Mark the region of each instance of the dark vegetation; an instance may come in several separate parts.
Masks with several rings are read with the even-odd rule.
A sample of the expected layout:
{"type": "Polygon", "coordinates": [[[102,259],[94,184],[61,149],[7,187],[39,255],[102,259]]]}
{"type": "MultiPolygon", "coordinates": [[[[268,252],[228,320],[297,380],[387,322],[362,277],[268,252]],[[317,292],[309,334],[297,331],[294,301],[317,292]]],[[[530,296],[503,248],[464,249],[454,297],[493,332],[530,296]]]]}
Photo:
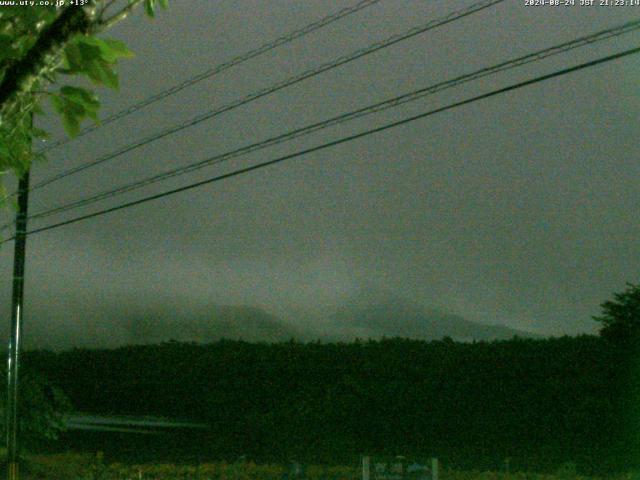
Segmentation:
{"type": "Polygon", "coordinates": [[[598,337],[585,336],[576,338],[501,341],[489,343],[457,343],[448,340],[429,342],[399,339],[345,344],[284,343],[256,344],[225,340],[207,345],[168,343],[152,346],[133,346],[110,350],[75,350],[62,353],[31,352],[26,359],[66,391],[78,411],[112,414],[161,415],[202,420],[211,425],[211,431],[198,434],[211,457],[232,458],[243,454],[258,460],[350,461],[360,453],[437,455],[446,463],[468,468],[496,468],[509,456],[512,465],[530,469],[551,468],[570,460],[585,469],[630,469],[638,452],[638,402],[632,379],[639,373],[630,353],[598,337]]]}
{"type": "MultiPolygon", "coordinates": [[[[165,447],[167,451],[189,453],[200,460],[235,459],[242,455],[257,461],[292,461],[353,463],[359,454],[438,456],[445,465],[468,469],[496,469],[508,458],[513,469],[550,470],[571,461],[586,473],[625,471],[640,467],[640,397],[638,341],[638,287],[632,287],[614,301],[603,304],[602,335],[543,339],[518,339],[473,343],[395,339],[326,344],[289,342],[269,344],[225,340],[209,344],[170,342],[157,345],[130,346],[109,350],[77,349],[60,353],[33,351],[24,356],[28,367],[42,372],[68,395],[76,411],[109,414],[157,415],[205,421],[211,430],[187,435],[191,443],[176,436],[145,437],[136,452],[165,447]]],[[[130,439],[112,437],[111,446],[133,445],[130,439]]],[[[85,436],[80,446],[94,449],[97,439],[85,436]]],[[[99,446],[108,453],[108,444],[99,446]]]]}

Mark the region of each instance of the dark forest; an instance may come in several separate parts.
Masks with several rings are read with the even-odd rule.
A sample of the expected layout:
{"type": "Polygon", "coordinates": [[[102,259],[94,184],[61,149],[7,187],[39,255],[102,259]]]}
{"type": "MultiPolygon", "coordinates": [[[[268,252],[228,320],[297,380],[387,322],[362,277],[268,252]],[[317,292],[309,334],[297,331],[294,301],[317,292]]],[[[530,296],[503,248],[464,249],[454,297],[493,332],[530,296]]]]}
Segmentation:
{"type": "Polygon", "coordinates": [[[130,346],[109,350],[77,349],[60,353],[33,351],[26,354],[28,368],[40,371],[68,395],[75,411],[108,414],[156,415],[207,422],[211,428],[198,436],[198,443],[207,458],[233,459],[241,455],[259,461],[353,462],[359,454],[436,456],[448,465],[464,468],[499,468],[507,458],[515,469],[550,470],[570,461],[586,472],[625,470],[638,466],[635,446],[640,445],[639,410],[636,356],[629,345],[594,336],[514,340],[458,344],[450,339],[428,342],[398,338],[340,344],[286,342],[273,344],[225,340],[209,344],[167,342],[158,345],[130,346]]]}

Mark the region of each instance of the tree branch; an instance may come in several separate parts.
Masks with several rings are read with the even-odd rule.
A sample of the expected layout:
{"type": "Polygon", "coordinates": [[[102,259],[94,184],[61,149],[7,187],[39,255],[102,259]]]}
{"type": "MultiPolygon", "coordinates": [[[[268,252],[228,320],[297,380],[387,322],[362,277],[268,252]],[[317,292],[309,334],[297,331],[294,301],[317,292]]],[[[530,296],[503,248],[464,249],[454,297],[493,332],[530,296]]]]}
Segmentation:
{"type": "Polygon", "coordinates": [[[134,0],[123,8],[117,13],[105,20],[100,20],[98,23],[98,28],[101,30],[108,29],[116,23],[126,18],[136,6],[142,2],[142,0],[134,0]]]}
{"type": "Polygon", "coordinates": [[[0,112],[5,112],[17,95],[30,89],[34,82],[48,65],[48,60],[55,56],[73,36],[79,33],[89,33],[92,25],[91,18],[84,8],[79,8],[75,6],[69,6],[40,34],[36,42],[23,58],[16,62],[8,68],[0,85],[0,112]]]}
{"type": "Polygon", "coordinates": [[[102,22],[107,11],[117,0],[108,0],[102,7],[98,16],[98,22],[102,22]]]}
{"type": "Polygon", "coordinates": [[[7,112],[19,94],[30,90],[37,79],[42,76],[44,71],[55,63],[55,59],[70,39],[77,34],[87,34],[105,30],[127,17],[143,0],[134,0],[117,13],[105,20],[98,20],[88,9],[95,10],[96,0],[89,0],[88,5],[82,9],[70,4],[49,26],[42,31],[33,47],[28,51],[24,57],[7,68],[5,75],[0,84],[0,118],[7,112]]]}

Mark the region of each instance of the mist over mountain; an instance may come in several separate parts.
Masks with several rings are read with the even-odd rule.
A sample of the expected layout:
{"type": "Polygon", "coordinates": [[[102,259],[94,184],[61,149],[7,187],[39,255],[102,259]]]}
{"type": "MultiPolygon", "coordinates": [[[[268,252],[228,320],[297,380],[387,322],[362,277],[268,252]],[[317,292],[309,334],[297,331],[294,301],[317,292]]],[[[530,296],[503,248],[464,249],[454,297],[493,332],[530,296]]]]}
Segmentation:
{"type": "Polygon", "coordinates": [[[160,302],[152,308],[142,308],[128,304],[106,307],[98,310],[80,306],[65,310],[35,311],[27,320],[26,348],[42,348],[61,350],[75,347],[96,348],[111,348],[124,345],[145,344],[154,344],[172,340],[187,342],[207,343],[222,339],[244,340],[250,342],[274,342],[304,338],[304,332],[294,325],[288,323],[258,307],[239,305],[194,305],[177,300],[160,302]]]}
{"type": "Polygon", "coordinates": [[[427,340],[440,339],[447,336],[460,341],[507,339],[515,337],[540,337],[532,333],[498,325],[469,320],[461,316],[438,309],[425,307],[414,301],[388,291],[372,287],[365,287],[360,289],[337,306],[315,314],[314,322],[316,338],[326,341],[350,341],[356,338],[365,339],[374,339],[398,337],[427,340]]]}
{"type": "Polygon", "coordinates": [[[28,310],[24,324],[26,349],[41,348],[60,350],[76,347],[107,348],[135,344],[149,344],[172,340],[186,342],[209,343],[223,338],[253,342],[276,342],[294,339],[299,341],[348,342],[358,339],[374,339],[400,337],[428,340],[439,339],[447,336],[460,341],[506,339],[516,336],[533,337],[537,335],[503,326],[474,321],[443,310],[426,307],[417,302],[383,290],[362,287],[354,293],[336,300],[336,304],[311,307],[293,307],[281,306],[275,308],[245,305],[196,304],[188,299],[161,299],[152,307],[142,307],[131,299],[115,303],[112,299],[105,299],[97,308],[80,300],[64,299],[46,309],[28,310]]]}
{"type": "Polygon", "coordinates": [[[423,309],[411,305],[374,304],[363,307],[349,306],[340,308],[331,318],[334,327],[328,338],[340,339],[356,336],[368,338],[399,337],[428,340],[440,339],[447,336],[459,341],[509,339],[515,336],[528,337],[535,337],[531,333],[513,329],[504,326],[484,324],[468,320],[460,316],[431,309],[423,309]]]}
{"type": "Polygon", "coordinates": [[[157,343],[168,340],[187,341],[194,341],[200,343],[206,343],[224,338],[229,339],[239,339],[250,342],[274,342],[286,340],[293,338],[299,338],[304,334],[301,330],[258,307],[237,305],[213,305],[207,308],[178,315],[172,315],[170,311],[163,310],[129,318],[125,321],[133,339],[144,339],[144,343],[157,343]]]}

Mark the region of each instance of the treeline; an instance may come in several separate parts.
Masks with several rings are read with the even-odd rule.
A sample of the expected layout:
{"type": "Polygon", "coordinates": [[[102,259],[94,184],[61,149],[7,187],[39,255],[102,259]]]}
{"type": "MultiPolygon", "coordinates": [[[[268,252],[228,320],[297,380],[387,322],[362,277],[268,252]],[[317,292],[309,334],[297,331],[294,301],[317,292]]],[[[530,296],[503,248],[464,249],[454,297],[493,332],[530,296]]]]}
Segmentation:
{"type": "Polygon", "coordinates": [[[625,470],[639,466],[640,425],[637,356],[598,337],[582,336],[539,340],[523,339],[475,343],[457,343],[447,339],[432,342],[398,339],[341,344],[299,343],[258,344],[235,341],[221,341],[205,345],[172,342],[148,346],[132,346],[109,350],[77,349],[61,353],[28,352],[25,360],[29,367],[40,371],[66,392],[77,411],[108,414],[160,415],[208,422],[212,429],[198,437],[199,446],[215,457],[232,458],[243,455],[256,460],[350,462],[361,454],[436,456],[445,464],[468,468],[498,468],[508,457],[512,467],[532,470],[551,469],[570,461],[586,472],[625,470]]]}

